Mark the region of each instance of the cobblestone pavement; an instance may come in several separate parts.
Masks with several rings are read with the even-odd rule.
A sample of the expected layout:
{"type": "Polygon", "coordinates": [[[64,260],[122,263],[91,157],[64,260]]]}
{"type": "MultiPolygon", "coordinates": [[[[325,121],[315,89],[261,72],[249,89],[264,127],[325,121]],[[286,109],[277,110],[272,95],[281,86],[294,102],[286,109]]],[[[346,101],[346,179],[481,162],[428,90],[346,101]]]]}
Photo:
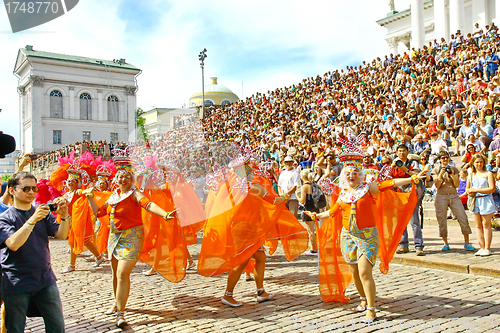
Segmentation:
{"type": "MultiPolygon", "coordinates": [[[[126,311],[126,317],[130,325],[126,332],[278,332],[301,331],[323,332],[336,329],[340,331],[423,332],[460,332],[469,330],[475,332],[500,332],[500,299],[498,295],[500,279],[492,277],[484,277],[433,269],[405,266],[393,264],[388,275],[382,275],[377,269],[375,275],[377,286],[377,315],[379,319],[373,327],[360,324],[360,320],[365,314],[353,312],[358,300],[353,287],[348,288],[347,295],[352,298],[347,304],[324,303],[319,296],[317,274],[317,257],[303,255],[291,262],[287,262],[281,250],[267,261],[265,284],[266,290],[277,293],[276,300],[258,304],[254,296],[255,284],[241,279],[235,289],[235,298],[245,304],[239,308],[230,308],[221,304],[220,299],[224,291],[227,275],[211,278],[203,277],[191,270],[183,281],[174,285],[159,276],[146,277],[141,273],[149,267],[141,263],[133,270],[131,292],[126,311]]],[[[69,263],[68,242],[54,240],[50,242],[54,270],[57,274],[68,332],[122,332],[114,326],[114,318],[103,313],[112,305],[111,271],[109,263],[105,263],[101,268],[91,270],[91,263],[79,257],[76,271],[65,275],[58,273],[69,263]]],[[[41,332],[44,324],[40,318],[28,319],[27,332],[41,332]]],[[[189,247],[195,259],[200,249],[200,244],[189,247]]]]}

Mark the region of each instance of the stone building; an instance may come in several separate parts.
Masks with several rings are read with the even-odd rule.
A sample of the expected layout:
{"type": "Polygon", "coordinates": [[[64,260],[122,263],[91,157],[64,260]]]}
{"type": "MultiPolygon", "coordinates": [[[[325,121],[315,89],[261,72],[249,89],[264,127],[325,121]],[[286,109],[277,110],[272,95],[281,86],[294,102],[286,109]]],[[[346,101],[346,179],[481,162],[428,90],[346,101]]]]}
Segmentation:
{"type": "Polygon", "coordinates": [[[32,46],[28,45],[19,50],[14,69],[14,73],[18,79],[18,89],[20,101],[20,129],[21,143],[20,148],[23,153],[41,153],[55,150],[65,145],[86,140],[127,141],[135,141],[135,121],[137,78],[141,70],[122,59],[110,61],[34,50],[32,46]]]}
{"type": "Polygon", "coordinates": [[[469,33],[472,33],[476,22],[482,30],[487,25],[494,21],[497,26],[500,26],[500,0],[411,0],[411,7],[397,12],[394,0],[389,0],[389,12],[386,17],[376,21],[381,26],[387,28],[387,41],[391,49],[393,54],[399,53],[399,45],[402,44],[408,49],[413,47],[419,48],[435,39],[439,41],[443,37],[449,42],[450,35],[456,33],[459,29],[464,37],[469,33]]]}

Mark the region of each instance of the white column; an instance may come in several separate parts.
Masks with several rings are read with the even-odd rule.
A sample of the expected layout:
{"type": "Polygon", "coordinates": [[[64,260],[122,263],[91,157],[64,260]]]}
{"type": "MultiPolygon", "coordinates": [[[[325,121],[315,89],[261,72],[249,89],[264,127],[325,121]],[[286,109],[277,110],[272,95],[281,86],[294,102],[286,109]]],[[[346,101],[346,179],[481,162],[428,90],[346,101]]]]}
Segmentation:
{"type": "MultiPolygon", "coordinates": [[[[500,0],[496,0],[495,3],[495,18],[494,22],[497,27],[500,26],[500,0]]],[[[491,22],[491,13],[490,15],[490,22],[487,22],[485,23],[489,25],[491,22]]],[[[495,0],[491,0],[489,1],[493,1],[495,0]]]]}
{"type": "Polygon", "coordinates": [[[122,140],[124,141],[135,142],[135,129],[136,131],[135,124],[136,126],[135,121],[136,99],[136,95],[132,95],[128,94],[130,95],[126,95],[126,108],[127,118],[126,120],[128,124],[127,132],[128,136],[122,140]]]}
{"type": "Polygon", "coordinates": [[[69,103],[70,119],[75,119],[75,96],[74,87],[69,87],[69,103]]]}
{"type": "Polygon", "coordinates": [[[475,23],[478,23],[480,28],[483,30],[486,24],[486,0],[474,0],[476,1],[472,1],[472,33],[475,29],[475,23]]]}
{"type": "Polygon", "coordinates": [[[450,7],[450,35],[452,34],[456,34],[457,30],[461,30],[461,31],[463,35],[464,23],[464,0],[451,0],[449,1],[450,7]]]}
{"type": "Polygon", "coordinates": [[[390,48],[391,48],[391,53],[392,51],[393,55],[397,55],[398,53],[398,45],[399,41],[397,37],[392,37],[394,38],[390,38],[386,39],[387,43],[388,43],[390,48]]]}
{"type": "Polygon", "coordinates": [[[411,47],[415,47],[416,49],[420,48],[424,45],[425,41],[424,18],[424,13],[423,0],[411,0],[411,22],[412,30],[411,47]]]}
{"type": "Polygon", "coordinates": [[[98,92],[97,97],[98,95],[98,120],[100,121],[104,121],[103,106],[103,102],[102,95],[103,97],[102,90],[98,89],[97,92],[98,92]]]}
{"type": "Polygon", "coordinates": [[[43,111],[43,93],[44,89],[42,85],[33,84],[32,89],[32,112],[31,116],[32,136],[32,147],[33,151],[38,153],[42,152],[46,150],[44,146],[44,133],[43,133],[45,129],[42,123],[43,111]]]}
{"type": "Polygon", "coordinates": [[[443,38],[447,39],[446,30],[446,19],[445,4],[445,0],[434,0],[434,37],[439,43],[441,38],[443,38]]]}

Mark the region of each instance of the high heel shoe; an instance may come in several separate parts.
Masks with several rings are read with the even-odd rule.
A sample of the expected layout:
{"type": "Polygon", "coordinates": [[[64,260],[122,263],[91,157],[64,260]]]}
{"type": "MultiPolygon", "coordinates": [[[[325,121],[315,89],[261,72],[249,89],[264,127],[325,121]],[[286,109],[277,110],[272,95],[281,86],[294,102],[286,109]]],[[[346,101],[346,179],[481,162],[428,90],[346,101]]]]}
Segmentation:
{"type": "Polygon", "coordinates": [[[264,288],[261,288],[256,290],[257,295],[257,299],[258,303],[264,302],[273,299],[275,295],[274,293],[270,293],[266,296],[260,296],[265,292],[264,288]]]}
{"type": "Polygon", "coordinates": [[[196,264],[192,259],[189,263],[188,261],[188,266],[186,270],[194,270],[196,268],[196,264]]]}
{"type": "MultiPolygon", "coordinates": [[[[358,305],[356,308],[357,313],[358,312],[362,312],[366,310],[367,308],[366,303],[365,305],[365,306],[358,305]]],[[[360,297],[361,302],[362,301],[365,301],[366,302],[366,297],[360,297]]]]}
{"type": "MultiPolygon", "coordinates": [[[[371,324],[376,321],[376,315],[375,313],[373,318],[368,318],[366,317],[361,320],[361,322],[367,324],[371,324]]],[[[374,307],[366,307],[366,310],[374,311],[377,309],[374,307]]]]}
{"type": "Polygon", "coordinates": [[[114,302],[113,306],[106,311],[105,314],[108,315],[112,315],[116,313],[117,311],[117,304],[118,303],[114,302]]]}
{"type": "MultiPolygon", "coordinates": [[[[227,305],[233,307],[239,307],[243,305],[244,304],[240,302],[234,303],[232,303],[227,300],[224,298],[221,299],[222,304],[227,305]]],[[[234,293],[226,291],[225,294],[225,296],[230,297],[232,297],[234,293]]]]}
{"type": "Polygon", "coordinates": [[[94,268],[98,268],[104,261],[104,257],[101,253],[101,255],[95,259],[95,264],[91,266],[94,268]]]}
{"type": "Polygon", "coordinates": [[[116,314],[117,314],[116,321],[116,326],[120,328],[124,328],[124,327],[128,326],[128,324],[125,319],[124,316],[124,311],[117,311],[116,314]]]}

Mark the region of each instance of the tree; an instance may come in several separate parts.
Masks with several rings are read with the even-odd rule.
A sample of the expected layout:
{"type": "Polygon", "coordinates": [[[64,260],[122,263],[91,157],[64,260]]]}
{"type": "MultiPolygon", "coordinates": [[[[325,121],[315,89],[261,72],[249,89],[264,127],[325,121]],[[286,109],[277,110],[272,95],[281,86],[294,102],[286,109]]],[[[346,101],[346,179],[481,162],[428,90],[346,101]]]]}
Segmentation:
{"type": "Polygon", "coordinates": [[[144,140],[144,141],[148,140],[148,136],[145,125],[146,120],[142,115],[146,112],[140,108],[137,108],[136,113],[136,121],[137,135],[136,139],[139,141],[140,140],[144,140]]]}
{"type": "Polygon", "coordinates": [[[10,179],[11,175],[10,174],[6,174],[1,176],[2,182],[6,182],[10,179]]]}

